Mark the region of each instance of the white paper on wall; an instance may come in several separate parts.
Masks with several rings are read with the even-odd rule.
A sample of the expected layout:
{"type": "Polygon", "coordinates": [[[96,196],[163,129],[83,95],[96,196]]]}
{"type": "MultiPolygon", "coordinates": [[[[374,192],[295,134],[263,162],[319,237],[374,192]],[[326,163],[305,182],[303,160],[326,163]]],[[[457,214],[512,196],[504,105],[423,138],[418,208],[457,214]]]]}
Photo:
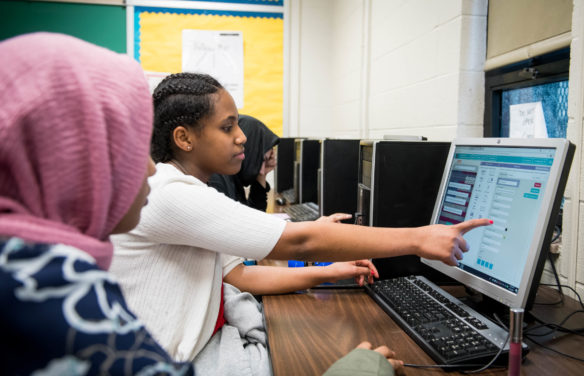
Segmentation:
{"type": "Polygon", "coordinates": [[[548,137],[546,125],[541,101],[539,102],[525,103],[510,106],[510,114],[509,137],[516,138],[546,138],[548,137]]]}
{"type": "Polygon", "coordinates": [[[205,73],[211,75],[220,82],[223,86],[232,96],[238,109],[243,108],[243,36],[241,31],[185,30],[182,33],[182,72],[205,73]]]}

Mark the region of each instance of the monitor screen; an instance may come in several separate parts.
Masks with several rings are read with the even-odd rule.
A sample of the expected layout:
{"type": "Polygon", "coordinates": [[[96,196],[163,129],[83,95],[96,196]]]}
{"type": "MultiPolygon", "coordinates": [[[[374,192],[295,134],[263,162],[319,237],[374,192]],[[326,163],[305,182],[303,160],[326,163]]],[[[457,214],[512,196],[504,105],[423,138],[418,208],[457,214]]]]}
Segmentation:
{"type": "Polygon", "coordinates": [[[474,218],[488,218],[494,220],[492,225],[475,229],[463,235],[470,248],[456,267],[450,267],[440,262],[425,260],[423,262],[493,299],[509,307],[528,308],[535,293],[547,254],[555,220],[550,220],[557,216],[573,154],[573,147],[566,139],[457,139],[452,143],[432,218],[432,223],[450,225],[474,218]]]}

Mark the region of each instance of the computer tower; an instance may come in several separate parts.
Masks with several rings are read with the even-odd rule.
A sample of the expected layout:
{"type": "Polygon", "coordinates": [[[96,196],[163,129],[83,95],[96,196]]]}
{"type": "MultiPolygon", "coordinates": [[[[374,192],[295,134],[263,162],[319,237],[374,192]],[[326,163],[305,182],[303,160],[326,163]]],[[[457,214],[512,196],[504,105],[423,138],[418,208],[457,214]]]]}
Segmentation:
{"type": "MultiPolygon", "coordinates": [[[[318,185],[319,189],[318,196],[318,203],[321,216],[327,216],[336,213],[348,213],[353,215],[357,209],[357,196],[359,161],[359,150],[360,140],[356,139],[323,139],[321,145],[319,179],[318,185]]],[[[354,219],[350,219],[343,222],[349,223],[353,223],[354,219]]]]}
{"type": "Polygon", "coordinates": [[[280,139],[278,145],[276,146],[277,154],[277,164],[274,172],[275,174],[275,192],[280,193],[286,190],[294,188],[294,169],[295,147],[295,138],[289,138],[285,137],[280,139]]]}
{"type": "Polygon", "coordinates": [[[370,224],[370,201],[372,184],[373,149],[375,141],[367,140],[362,140],[359,144],[359,154],[357,194],[357,207],[354,216],[355,223],[360,225],[369,226],[370,224]]]}
{"type": "MultiPolygon", "coordinates": [[[[417,227],[429,224],[448,155],[450,146],[450,142],[406,141],[392,141],[385,140],[372,142],[364,147],[366,166],[368,161],[369,153],[371,153],[371,174],[368,225],[376,227],[417,227]]],[[[385,279],[411,275],[422,275],[435,282],[442,284],[453,283],[453,280],[422,263],[418,256],[411,255],[388,258],[374,259],[373,261],[379,271],[380,279],[385,279]]]]}
{"type": "Polygon", "coordinates": [[[320,140],[316,139],[295,139],[295,146],[294,179],[294,188],[298,203],[312,202],[317,203],[318,199],[318,172],[320,165],[320,140]]]}

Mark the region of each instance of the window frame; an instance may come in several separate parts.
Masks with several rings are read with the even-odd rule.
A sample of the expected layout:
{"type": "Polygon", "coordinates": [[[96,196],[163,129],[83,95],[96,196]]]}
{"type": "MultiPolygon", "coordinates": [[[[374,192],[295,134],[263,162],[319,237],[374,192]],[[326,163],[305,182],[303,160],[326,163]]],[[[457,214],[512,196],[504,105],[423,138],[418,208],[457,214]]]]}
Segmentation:
{"type": "Polygon", "coordinates": [[[570,47],[565,48],[531,58],[502,67],[491,70],[485,72],[485,102],[483,136],[486,137],[501,137],[501,116],[502,112],[501,103],[503,90],[510,90],[523,88],[561,81],[569,79],[570,51],[570,47]]]}

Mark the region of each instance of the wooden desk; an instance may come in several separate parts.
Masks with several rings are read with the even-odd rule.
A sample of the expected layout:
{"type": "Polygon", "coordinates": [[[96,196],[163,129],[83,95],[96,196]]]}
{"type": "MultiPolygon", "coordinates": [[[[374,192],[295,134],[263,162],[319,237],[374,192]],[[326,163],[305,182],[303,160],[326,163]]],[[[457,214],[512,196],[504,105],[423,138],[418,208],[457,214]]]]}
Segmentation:
{"type": "MultiPolygon", "coordinates": [[[[275,376],[296,375],[320,375],[335,361],[347,353],[363,340],[367,340],[375,346],[385,344],[397,353],[397,357],[406,363],[421,364],[436,364],[363,290],[331,290],[309,290],[303,293],[269,296],[264,296],[263,300],[272,364],[275,376]]],[[[558,355],[527,341],[531,350],[522,366],[522,375],[559,375],[563,376],[584,374],[584,363],[558,355]]],[[[557,306],[535,305],[533,312],[541,319],[557,323],[569,313],[577,309],[579,305],[573,299],[565,298],[565,303],[557,306]]],[[[584,357],[584,338],[573,335],[558,337],[546,340],[545,344],[558,350],[580,357],[584,357]]],[[[540,288],[536,302],[553,302],[557,300],[557,294],[548,288],[540,288]]],[[[440,369],[422,369],[406,368],[405,373],[409,375],[434,375],[445,372],[440,369]]],[[[577,315],[571,322],[573,327],[584,327],[583,315],[577,315]]],[[[507,375],[507,369],[499,369],[480,373],[488,375],[507,375]]],[[[463,375],[460,373],[451,371],[450,375],[463,375]]]]}

